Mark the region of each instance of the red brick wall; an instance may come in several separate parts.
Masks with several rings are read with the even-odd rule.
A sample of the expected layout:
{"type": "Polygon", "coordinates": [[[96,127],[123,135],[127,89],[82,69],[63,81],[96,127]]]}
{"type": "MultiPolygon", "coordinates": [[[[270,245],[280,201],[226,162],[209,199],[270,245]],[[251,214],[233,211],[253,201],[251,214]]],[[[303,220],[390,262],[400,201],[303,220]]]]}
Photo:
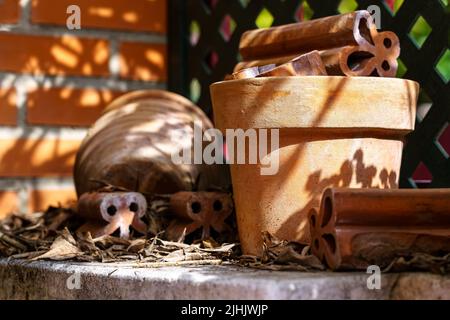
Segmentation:
{"type": "Polygon", "coordinates": [[[98,118],[105,106],[115,98],[126,92],[146,88],[164,88],[167,77],[166,54],[166,0],[1,0],[0,5],[0,218],[13,210],[28,211],[44,210],[49,205],[64,204],[75,198],[71,174],[76,151],[89,126],[98,118]],[[78,5],[81,11],[81,30],[69,30],[66,25],[68,17],[67,8],[72,5],[78,5]]]}

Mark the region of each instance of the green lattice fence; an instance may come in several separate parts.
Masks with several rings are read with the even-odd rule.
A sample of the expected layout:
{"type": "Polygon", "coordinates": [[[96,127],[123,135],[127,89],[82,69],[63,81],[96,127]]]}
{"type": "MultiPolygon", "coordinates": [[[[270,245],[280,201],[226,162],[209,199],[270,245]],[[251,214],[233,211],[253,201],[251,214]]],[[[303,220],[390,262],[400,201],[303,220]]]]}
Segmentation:
{"type": "Polygon", "coordinates": [[[409,136],[405,149],[400,182],[402,187],[439,187],[450,186],[450,48],[450,6],[447,0],[274,0],[170,0],[170,89],[185,95],[202,107],[207,113],[211,113],[209,90],[209,85],[224,78],[239,60],[238,47],[241,34],[247,30],[284,24],[367,8],[372,5],[377,5],[381,10],[381,29],[395,31],[401,40],[402,51],[398,76],[418,81],[422,87],[415,132],[409,136]]]}

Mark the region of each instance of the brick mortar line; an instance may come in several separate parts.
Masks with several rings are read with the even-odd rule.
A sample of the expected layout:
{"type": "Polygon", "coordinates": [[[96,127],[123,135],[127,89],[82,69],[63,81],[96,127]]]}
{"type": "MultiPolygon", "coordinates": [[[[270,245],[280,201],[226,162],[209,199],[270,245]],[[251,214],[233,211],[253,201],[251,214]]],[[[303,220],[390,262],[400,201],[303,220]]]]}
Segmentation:
{"type": "Polygon", "coordinates": [[[18,203],[17,205],[20,212],[28,212],[28,207],[30,202],[29,189],[28,190],[25,186],[21,186],[23,187],[20,187],[18,191],[17,190],[18,203]]]}
{"type": "Polygon", "coordinates": [[[30,191],[28,190],[69,190],[74,188],[74,183],[72,177],[50,178],[45,177],[37,178],[4,178],[0,177],[0,191],[15,191],[19,192],[22,190],[30,191]]]}
{"type": "Polygon", "coordinates": [[[27,104],[26,106],[27,100],[27,91],[25,87],[20,85],[21,84],[16,83],[14,87],[15,87],[17,99],[16,103],[17,113],[17,126],[20,128],[24,128],[24,130],[27,125],[26,123],[27,121],[27,104]]]}
{"type": "Polygon", "coordinates": [[[120,60],[119,58],[120,54],[119,43],[118,38],[114,37],[110,39],[109,44],[110,55],[109,58],[109,71],[112,79],[116,80],[120,79],[120,60]]]}
{"type": "Polygon", "coordinates": [[[57,87],[70,87],[82,89],[87,87],[99,89],[122,90],[157,89],[165,89],[167,84],[165,82],[129,80],[108,78],[73,76],[58,76],[22,74],[9,72],[0,72],[0,87],[24,86],[30,88],[41,86],[50,88],[57,87]]]}
{"type": "Polygon", "coordinates": [[[30,26],[31,8],[31,0],[20,0],[21,13],[20,16],[19,25],[23,27],[23,28],[27,28],[30,26]]]}
{"type": "Polygon", "coordinates": [[[51,126],[33,126],[22,128],[24,127],[6,127],[0,126],[0,139],[4,140],[19,139],[28,139],[65,140],[82,140],[86,135],[88,131],[88,128],[78,128],[51,126]]]}
{"type": "Polygon", "coordinates": [[[163,44],[167,44],[167,35],[154,32],[140,31],[129,31],[94,28],[86,28],[79,30],[72,30],[59,26],[33,24],[31,21],[31,0],[20,0],[21,16],[18,24],[6,24],[0,25],[0,30],[15,32],[22,32],[39,35],[50,35],[57,36],[66,35],[69,33],[83,37],[107,38],[108,39],[113,36],[118,37],[120,41],[128,41],[126,40],[141,42],[150,42],[163,44]]]}
{"type": "Polygon", "coordinates": [[[111,29],[103,30],[94,29],[68,30],[67,28],[48,26],[41,26],[30,24],[26,26],[22,25],[0,24],[0,31],[7,32],[14,34],[45,36],[52,36],[56,37],[69,35],[84,38],[102,39],[109,40],[115,36],[120,42],[137,42],[153,44],[167,44],[167,35],[158,34],[147,32],[149,33],[144,32],[140,33],[136,32],[129,32],[110,30],[111,29]]]}

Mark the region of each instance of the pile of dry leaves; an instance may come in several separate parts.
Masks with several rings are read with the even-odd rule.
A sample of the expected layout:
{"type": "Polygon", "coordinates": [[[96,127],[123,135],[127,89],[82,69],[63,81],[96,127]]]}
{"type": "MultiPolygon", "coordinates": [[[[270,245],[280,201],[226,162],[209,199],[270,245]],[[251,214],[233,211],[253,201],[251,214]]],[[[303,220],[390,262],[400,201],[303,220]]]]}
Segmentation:
{"type": "MultiPolygon", "coordinates": [[[[194,241],[190,244],[179,242],[164,241],[163,234],[148,237],[132,238],[127,240],[112,236],[105,236],[93,239],[90,233],[80,233],[75,231],[84,223],[70,208],[57,208],[51,207],[45,213],[23,214],[14,214],[0,222],[0,257],[32,260],[53,260],[57,261],[66,260],[85,262],[115,263],[124,266],[149,268],[154,267],[189,265],[215,265],[224,263],[268,270],[289,270],[309,272],[326,270],[325,266],[314,256],[310,254],[309,247],[294,242],[280,241],[268,233],[263,234],[264,241],[263,254],[262,258],[241,255],[239,244],[220,244],[212,239],[194,241]]],[[[416,254],[409,256],[397,257],[384,272],[397,272],[417,270],[443,274],[450,274],[450,255],[439,257],[435,257],[423,254],[416,254]]]]}
{"type": "Polygon", "coordinates": [[[241,256],[240,259],[241,264],[251,267],[261,269],[283,271],[281,270],[302,271],[306,272],[311,271],[322,271],[326,269],[325,267],[316,256],[310,254],[310,250],[309,246],[305,246],[295,242],[283,241],[279,240],[266,231],[263,235],[264,244],[263,245],[263,254],[261,259],[253,256],[241,256]]]}
{"type": "Polygon", "coordinates": [[[225,263],[272,270],[299,270],[303,271],[324,270],[323,265],[314,257],[308,254],[307,248],[300,248],[297,244],[279,241],[268,234],[265,235],[265,253],[263,259],[247,256],[240,256],[239,244],[218,244],[212,239],[195,241],[191,244],[166,241],[157,236],[146,238],[134,238],[127,240],[112,236],[105,236],[93,239],[89,233],[80,233],[76,231],[83,222],[74,213],[72,209],[64,208],[49,208],[46,213],[24,214],[14,214],[0,222],[0,256],[19,259],[38,260],[68,260],[86,262],[119,263],[124,266],[147,267],[156,267],[178,265],[212,265],[225,263]]]}
{"type": "Polygon", "coordinates": [[[202,241],[189,245],[189,244],[170,242],[162,240],[156,236],[151,238],[138,238],[127,240],[111,236],[105,236],[93,239],[89,233],[79,233],[75,231],[81,223],[71,209],[57,208],[51,208],[46,212],[29,215],[19,214],[12,215],[0,223],[0,256],[33,260],[68,260],[88,262],[119,263],[138,264],[145,267],[176,264],[217,264],[234,256],[236,244],[229,244],[219,245],[212,240],[202,241]]]}

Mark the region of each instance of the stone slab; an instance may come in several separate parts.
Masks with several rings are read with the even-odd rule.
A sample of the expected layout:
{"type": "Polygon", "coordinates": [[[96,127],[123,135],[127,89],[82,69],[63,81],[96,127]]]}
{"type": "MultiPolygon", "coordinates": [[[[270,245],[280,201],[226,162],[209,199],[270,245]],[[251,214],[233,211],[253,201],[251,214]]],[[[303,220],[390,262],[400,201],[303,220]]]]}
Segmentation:
{"type": "Polygon", "coordinates": [[[224,300],[239,299],[371,299],[450,299],[450,277],[423,273],[381,274],[381,290],[369,290],[367,286],[368,273],[312,273],[268,271],[225,265],[215,266],[147,268],[136,268],[94,263],[49,262],[45,261],[34,262],[0,259],[0,299],[153,299],[219,299],[224,300]]]}

